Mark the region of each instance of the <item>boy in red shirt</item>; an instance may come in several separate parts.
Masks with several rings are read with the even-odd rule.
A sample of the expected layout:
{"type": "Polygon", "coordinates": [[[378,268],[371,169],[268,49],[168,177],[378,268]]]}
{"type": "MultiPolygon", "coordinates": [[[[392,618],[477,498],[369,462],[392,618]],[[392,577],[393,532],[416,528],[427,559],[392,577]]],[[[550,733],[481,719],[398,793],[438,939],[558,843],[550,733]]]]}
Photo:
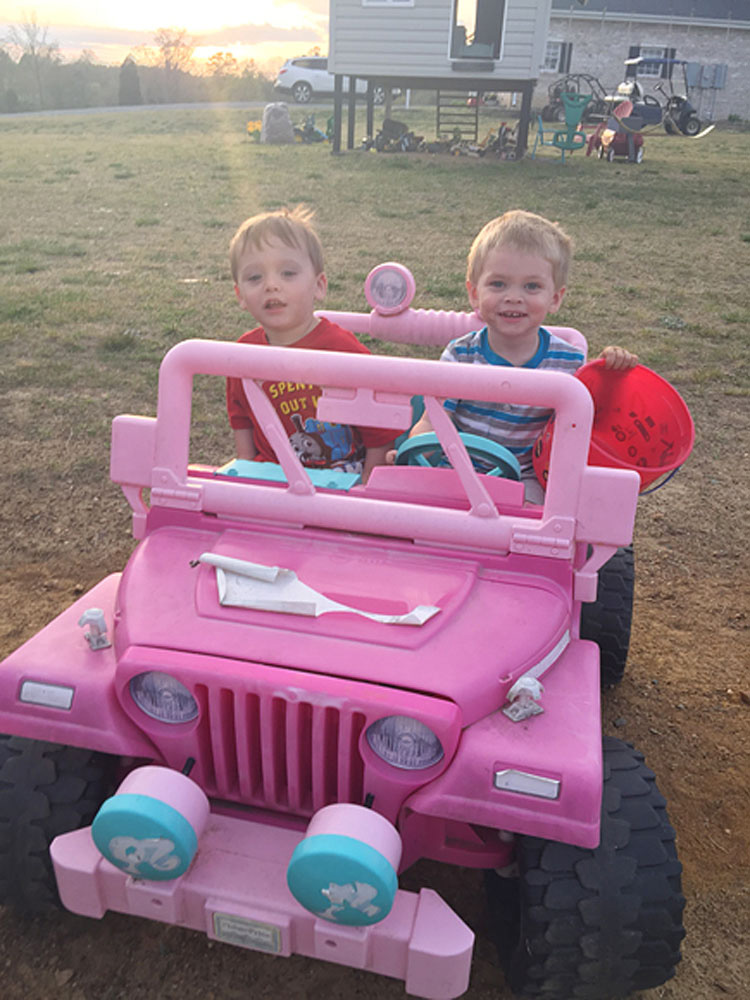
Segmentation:
{"type": "MultiPolygon", "coordinates": [[[[265,344],[310,349],[370,353],[351,333],[325,319],[318,320],[314,314],[315,302],[323,300],[327,287],[321,242],[311,224],[312,213],[300,206],[251,216],[240,227],[230,243],[230,260],[236,296],[241,307],[252,314],[261,325],[239,337],[241,343],[265,344]]],[[[303,466],[310,468],[332,468],[361,473],[364,481],[375,464],[384,464],[386,452],[393,442],[394,431],[326,423],[317,420],[316,405],[322,389],[317,385],[268,380],[263,383],[263,391],[275,407],[303,466]]],[[[227,379],[227,407],[238,459],[278,461],[247,401],[240,378],[227,379]]]]}

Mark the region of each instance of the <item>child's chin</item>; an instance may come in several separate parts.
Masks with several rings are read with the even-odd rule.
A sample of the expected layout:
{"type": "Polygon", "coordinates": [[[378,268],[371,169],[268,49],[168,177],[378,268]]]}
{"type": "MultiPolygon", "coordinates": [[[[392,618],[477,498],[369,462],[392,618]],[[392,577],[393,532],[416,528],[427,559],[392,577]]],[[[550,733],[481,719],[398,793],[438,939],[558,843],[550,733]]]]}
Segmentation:
{"type": "Polygon", "coordinates": [[[510,336],[516,338],[521,338],[535,334],[538,328],[529,324],[527,320],[514,322],[503,322],[498,324],[495,328],[496,332],[501,336],[510,336]]]}

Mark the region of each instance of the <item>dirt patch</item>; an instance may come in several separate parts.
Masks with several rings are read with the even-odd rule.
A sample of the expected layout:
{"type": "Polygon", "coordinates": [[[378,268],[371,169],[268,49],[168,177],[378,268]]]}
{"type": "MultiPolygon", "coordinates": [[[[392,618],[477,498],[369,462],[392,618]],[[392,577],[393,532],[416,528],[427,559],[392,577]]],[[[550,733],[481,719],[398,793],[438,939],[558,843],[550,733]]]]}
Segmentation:
{"type": "MultiPolygon", "coordinates": [[[[748,889],[750,846],[748,630],[748,561],[742,525],[748,497],[747,455],[737,454],[736,441],[748,440],[747,411],[736,398],[718,393],[689,399],[700,435],[691,461],[667,487],[640,502],[636,539],[636,608],[631,654],[625,681],[604,699],[604,730],[637,745],[655,771],[677,833],[687,899],[685,955],[674,980],[642,997],[676,1000],[745,1000],[749,978],[750,904],[748,889]]],[[[402,983],[302,958],[278,959],[210,942],[200,934],[114,914],[95,922],[63,913],[53,920],[19,921],[11,911],[0,909],[0,970],[3,1000],[140,1000],[176,996],[184,1000],[235,1000],[245,996],[303,998],[403,998],[402,983]]],[[[92,488],[72,486],[64,504],[54,504],[31,484],[13,487],[13,518],[8,495],[3,524],[6,571],[0,585],[0,654],[6,654],[107,573],[121,568],[130,549],[125,511],[114,492],[99,482],[103,500],[92,505],[92,488]]],[[[480,873],[421,863],[403,877],[406,888],[425,884],[437,889],[477,931],[478,940],[468,1000],[508,997],[489,942],[480,873]]],[[[14,443],[6,439],[0,450],[10,454],[14,443]]]]}

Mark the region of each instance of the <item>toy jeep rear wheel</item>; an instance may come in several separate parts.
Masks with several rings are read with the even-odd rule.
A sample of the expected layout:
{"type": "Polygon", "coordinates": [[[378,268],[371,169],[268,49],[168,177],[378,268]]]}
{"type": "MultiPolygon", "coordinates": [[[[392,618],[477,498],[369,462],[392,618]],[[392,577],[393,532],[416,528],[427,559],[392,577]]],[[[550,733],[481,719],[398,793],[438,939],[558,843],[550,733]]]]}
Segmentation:
{"type": "Polygon", "coordinates": [[[592,640],[600,646],[601,685],[605,688],[613,686],[620,682],[624,674],[629,648],[633,608],[634,574],[634,555],[632,545],[617,551],[599,571],[596,601],[582,605],[580,638],[592,640]]]}
{"type": "Polygon", "coordinates": [[[54,837],[91,823],[101,804],[111,791],[118,758],[82,749],[0,734],[0,904],[13,906],[17,911],[26,914],[44,914],[61,907],[49,847],[54,837]]]}
{"type": "Polygon", "coordinates": [[[557,1000],[579,997],[588,1000],[608,1000],[658,986],[673,976],[680,957],[684,900],[681,890],[681,865],[676,856],[674,833],[652,773],[643,762],[643,756],[629,745],[607,737],[604,742],[604,783],[600,845],[593,850],[530,837],[517,838],[518,878],[503,878],[491,871],[487,876],[488,900],[500,962],[514,994],[557,1000]]]}

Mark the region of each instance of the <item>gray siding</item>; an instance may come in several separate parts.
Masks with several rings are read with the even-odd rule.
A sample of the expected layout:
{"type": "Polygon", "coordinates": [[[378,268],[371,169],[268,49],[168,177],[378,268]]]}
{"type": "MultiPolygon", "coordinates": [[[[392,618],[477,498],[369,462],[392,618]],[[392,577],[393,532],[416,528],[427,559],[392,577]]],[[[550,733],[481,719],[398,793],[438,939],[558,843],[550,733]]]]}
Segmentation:
{"type": "MultiPolygon", "coordinates": [[[[330,21],[329,67],[335,73],[377,76],[444,77],[458,81],[472,72],[454,72],[449,54],[453,14],[453,0],[415,0],[414,6],[405,8],[363,7],[360,0],[330,0],[330,21]]],[[[506,0],[503,40],[500,58],[494,61],[494,71],[481,74],[489,80],[502,78],[524,80],[537,78],[547,35],[551,0],[506,0]]]]}

